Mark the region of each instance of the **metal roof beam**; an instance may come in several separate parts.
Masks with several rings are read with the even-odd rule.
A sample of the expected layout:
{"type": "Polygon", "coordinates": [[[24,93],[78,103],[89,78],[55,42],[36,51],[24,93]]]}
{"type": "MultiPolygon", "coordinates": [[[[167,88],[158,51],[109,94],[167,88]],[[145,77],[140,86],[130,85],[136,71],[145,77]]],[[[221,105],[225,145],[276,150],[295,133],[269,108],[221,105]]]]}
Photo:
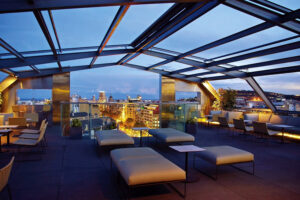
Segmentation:
{"type": "Polygon", "coordinates": [[[169,9],[166,13],[150,26],[149,32],[144,33],[132,44],[136,47],[136,52],[130,55],[127,55],[121,59],[118,63],[122,65],[123,64],[127,63],[134,58],[141,54],[141,50],[146,50],[157,44],[172,34],[179,30],[199,17],[203,15],[221,3],[217,0],[213,0],[211,1],[207,1],[196,3],[176,4],[169,9]]]}
{"type": "MultiPolygon", "coordinates": [[[[270,22],[266,22],[262,23],[244,30],[226,37],[207,44],[176,56],[175,56],[171,59],[160,62],[155,64],[148,67],[150,69],[169,63],[194,54],[199,53],[206,50],[234,41],[253,34],[267,29],[275,26],[275,24],[270,22]]],[[[281,17],[278,17],[275,19],[272,20],[275,21],[279,23],[284,23],[291,20],[295,19],[295,12],[293,12],[285,15],[281,17]]],[[[299,15],[299,11],[296,11],[297,15],[299,15]]],[[[299,31],[300,30],[300,26],[298,23],[299,27],[299,31]]]]}
{"type": "MultiPolygon", "coordinates": [[[[24,57],[15,49],[6,42],[1,38],[0,39],[0,46],[1,46],[8,51],[13,55],[16,56],[19,61],[24,62],[24,57]]],[[[39,70],[33,65],[27,65],[30,66],[34,71],[39,73],[39,70]]]]}
{"type": "MultiPolygon", "coordinates": [[[[202,0],[86,0],[82,1],[66,0],[62,0],[38,1],[34,1],[34,4],[27,0],[2,0],[0,3],[0,13],[19,12],[32,11],[36,9],[43,10],[63,9],[76,8],[97,7],[110,6],[133,5],[147,4],[164,3],[177,3],[198,2],[202,0]]],[[[201,1],[207,1],[203,0],[201,1]]]]}
{"type": "MultiPolygon", "coordinates": [[[[254,72],[250,72],[246,73],[246,76],[242,77],[238,77],[236,78],[241,78],[243,79],[249,77],[261,76],[272,75],[288,73],[300,72],[300,65],[295,65],[297,66],[292,66],[279,68],[266,70],[258,71],[254,72]]],[[[202,78],[203,81],[209,81],[222,80],[230,79],[234,78],[228,75],[223,75],[225,76],[217,76],[206,78],[202,78]]]]}
{"type": "MultiPolygon", "coordinates": [[[[23,67],[21,66],[33,65],[50,63],[58,61],[52,56],[54,55],[44,55],[42,56],[41,56],[24,57],[24,62],[23,62],[18,59],[14,58],[4,59],[0,59],[0,69],[6,68],[23,67]]],[[[87,52],[72,53],[60,54],[59,61],[66,61],[93,57],[97,54],[96,53],[95,51],[85,51],[87,52]]],[[[119,49],[117,50],[106,50],[102,52],[101,56],[117,55],[121,54],[130,53],[134,51],[133,49],[119,49]]]]}
{"type": "MultiPolygon", "coordinates": [[[[254,52],[249,53],[233,57],[209,63],[203,64],[202,68],[207,69],[208,67],[217,66],[217,65],[230,63],[242,60],[250,59],[251,58],[263,56],[273,54],[282,52],[296,49],[300,48],[300,42],[295,42],[287,44],[286,44],[270,48],[261,50],[254,52]]],[[[173,73],[180,73],[195,70],[199,68],[191,67],[189,68],[187,68],[180,70],[173,71],[173,73]]]]}
{"type": "Polygon", "coordinates": [[[40,10],[34,10],[33,12],[43,32],[52,51],[53,55],[55,58],[60,70],[62,69],[61,63],[60,63],[58,55],[54,44],[49,31],[47,27],[46,23],[40,10]]]}
{"type": "MultiPolygon", "coordinates": [[[[300,23],[296,21],[291,21],[283,23],[279,21],[276,20],[284,15],[281,15],[271,10],[269,10],[263,7],[253,4],[249,2],[236,0],[226,0],[223,4],[253,16],[261,19],[265,21],[270,22],[283,28],[296,33],[299,34],[300,32],[300,23]]],[[[299,14],[300,9],[299,11],[299,9],[287,14],[291,17],[295,19],[300,17],[299,14]]]]}
{"type": "MultiPolygon", "coordinates": [[[[167,77],[179,79],[192,82],[197,82],[197,83],[201,82],[201,79],[199,78],[189,79],[184,77],[184,75],[179,75],[174,74],[170,75],[169,72],[164,71],[162,70],[156,69],[152,71],[150,72],[152,72],[160,74],[167,77]]],[[[146,70],[146,67],[138,65],[126,63],[126,64],[122,65],[124,66],[137,69],[147,71],[149,70],[146,70]]]]}
{"type": "MultiPolygon", "coordinates": [[[[42,72],[39,74],[33,73],[32,71],[28,71],[18,72],[17,74],[18,78],[38,77],[41,76],[48,76],[53,74],[57,74],[61,73],[70,72],[76,71],[89,69],[89,65],[82,65],[84,66],[67,67],[63,67],[62,70],[59,70],[56,66],[56,68],[47,69],[43,69],[39,70],[42,72]]],[[[105,67],[113,66],[116,64],[114,63],[106,63],[104,64],[98,64],[94,65],[94,68],[98,68],[105,67]]]]}
{"type": "Polygon", "coordinates": [[[121,6],[118,11],[113,20],[108,30],[99,47],[98,46],[97,54],[92,60],[90,64],[90,68],[92,67],[99,56],[102,52],[104,48],[113,34],[119,24],[126,13],[129,7],[129,5],[125,5],[127,6],[121,6]]]}
{"type": "MultiPolygon", "coordinates": [[[[256,63],[245,65],[238,66],[230,68],[227,68],[219,72],[227,72],[239,70],[244,69],[248,69],[252,68],[261,67],[278,64],[280,64],[292,62],[300,61],[300,56],[292,56],[294,57],[290,57],[273,60],[256,63]]],[[[204,73],[199,73],[188,75],[186,76],[188,77],[197,76],[201,76],[213,74],[216,72],[202,72],[204,73]]]]}
{"type": "Polygon", "coordinates": [[[247,81],[247,82],[252,88],[262,99],[269,108],[274,112],[276,112],[277,109],[276,108],[267,96],[263,90],[253,77],[248,77],[244,79],[247,81]]]}
{"type": "Polygon", "coordinates": [[[56,39],[57,44],[59,48],[60,53],[62,53],[62,49],[60,44],[58,35],[56,29],[56,28],[53,17],[51,10],[48,10],[48,13],[52,26],[56,39]]]}
{"type": "MultiPolygon", "coordinates": [[[[66,48],[61,48],[62,52],[70,51],[85,50],[95,50],[99,47],[97,46],[85,46],[87,47],[82,47],[66,48]]],[[[50,53],[53,51],[51,50],[38,50],[36,51],[29,51],[19,52],[20,54],[24,55],[33,54],[50,53]]],[[[111,48],[124,47],[126,49],[131,46],[128,45],[130,44],[121,44],[119,45],[106,45],[105,49],[106,47],[107,49],[111,48]]],[[[3,56],[8,56],[12,54],[8,53],[3,53],[1,54],[0,55],[0,59],[3,56]]],[[[55,49],[58,51],[59,51],[59,49],[55,49]]],[[[128,48],[130,49],[132,48],[128,48]]]]}
{"type": "Polygon", "coordinates": [[[274,41],[269,43],[267,43],[260,45],[249,48],[234,52],[219,56],[209,59],[209,60],[213,60],[211,61],[221,58],[231,56],[237,54],[238,54],[252,50],[254,50],[260,48],[265,47],[276,44],[283,42],[284,42],[295,39],[300,37],[299,35],[295,35],[297,36],[294,36],[286,38],[279,40],[274,41]]]}
{"type": "Polygon", "coordinates": [[[283,13],[287,13],[293,10],[290,9],[285,7],[284,7],[280,5],[279,5],[267,0],[252,0],[250,1],[258,3],[264,6],[266,6],[274,10],[276,10],[283,13]]]}

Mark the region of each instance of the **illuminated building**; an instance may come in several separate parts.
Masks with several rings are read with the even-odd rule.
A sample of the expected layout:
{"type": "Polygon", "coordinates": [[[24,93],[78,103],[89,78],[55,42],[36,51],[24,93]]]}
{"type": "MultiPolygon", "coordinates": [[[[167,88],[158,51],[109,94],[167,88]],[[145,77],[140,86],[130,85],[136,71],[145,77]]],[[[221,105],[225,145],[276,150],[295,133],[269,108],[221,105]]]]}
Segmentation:
{"type": "Polygon", "coordinates": [[[99,98],[98,102],[101,103],[106,103],[107,101],[105,93],[105,91],[100,91],[99,94],[99,98]]]}

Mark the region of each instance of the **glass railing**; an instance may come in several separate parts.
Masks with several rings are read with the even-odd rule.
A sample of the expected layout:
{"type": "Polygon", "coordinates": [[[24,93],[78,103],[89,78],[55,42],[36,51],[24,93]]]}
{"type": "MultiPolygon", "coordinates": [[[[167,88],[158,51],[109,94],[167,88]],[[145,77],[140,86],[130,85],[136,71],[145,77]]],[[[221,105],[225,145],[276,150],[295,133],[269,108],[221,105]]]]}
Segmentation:
{"type": "MultiPolygon", "coordinates": [[[[73,134],[72,122],[76,125],[81,127],[82,135],[93,138],[96,131],[100,130],[119,129],[133,137],[139,137],[141,132],[131,129],[135,127],[147,127],[151,129],[171,127],[180,130],[185,131],[187,123],[191,121],[198,121],[202,119],[203,111],[201,108],[201,104],[192,102],[186,103],[188,102],[180,103],[176,102],[160,103],[156,102],[142,103],[129,103],[125,102],[111,103],[61,103],[61,130],[63,136],[68,136],[73,134]],[[78,125],[77,121],[81,122],[78,125]]],[[[148,136],[147,131],[143,131],[143,136],[148,136]]]]}

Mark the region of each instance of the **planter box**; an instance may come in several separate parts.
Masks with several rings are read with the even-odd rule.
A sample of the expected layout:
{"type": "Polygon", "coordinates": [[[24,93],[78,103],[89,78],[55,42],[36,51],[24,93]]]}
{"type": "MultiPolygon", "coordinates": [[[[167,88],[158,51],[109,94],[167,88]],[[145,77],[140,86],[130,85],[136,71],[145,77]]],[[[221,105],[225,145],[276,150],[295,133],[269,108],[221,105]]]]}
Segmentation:
{"type": "Polygon", "coordinates": [[[70,138],[75,139],[81,139],[82,137],[82,127],[70,127],[70,138]]]}

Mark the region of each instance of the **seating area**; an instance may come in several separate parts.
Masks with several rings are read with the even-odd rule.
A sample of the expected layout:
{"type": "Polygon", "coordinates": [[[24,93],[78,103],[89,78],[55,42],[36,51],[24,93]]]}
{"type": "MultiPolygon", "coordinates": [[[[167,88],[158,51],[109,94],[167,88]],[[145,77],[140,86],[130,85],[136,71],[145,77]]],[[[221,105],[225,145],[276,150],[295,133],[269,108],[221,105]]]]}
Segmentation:
{"type": "MultiPolygon", "coordinates": [[[[98,152],[93,140],[88,139],[72,140],[60,136],[59,132],[60,126],[49,126],[46,131],[48,144],[46,152],[40,161],[24,162],[14,162],[9,182],[13,200],[62,199],[122,199],[122,192],[118,192],[116,179],[112,175],[116,169],[111,172],[109,151],[98,152]]],[[[230,146],[250,152],[255,156],[255,175],[250,175],[226,165],[218,168],[218,179],[214,180],[197,170],[206,171],[213,174],[215,169],[211,163],[201,161],[196,157],[196,169],[191,167],[191,175],[200,178],[197,182],[187,184],[187,199],[293,199],[298,199],[300,190],[299,181],[300,154],[299,143],[288,143],[284,144],[274,143],[269,144],[256,142],[239,137],[231,137],[226,130],[222,129],[218,132],[211,128],[202,127],[197,129],[195,136],[195,145],[205,148],[213,146],[230,146]]],[[[167,184],[135,188],[131,190],[131,199],[183,199],[167,184]]],[[[184,168],[185,155],[172,150],[166,145],[151,143],[150,148],[182,169],[184,168]]],[[[12,153],[1,153],[0,158],[0,168],[6,166],[12,157],[12,153]]],[[[243,164],[239,167],[252,173],[252,165],[243,164]]],[[[8,193],[5,189],[0,195],[0,199],[8,199],[8,193]]],[[[174,183],[177,189],[182,189],[182,183],[174,183]]],[[[194,157],[190,156],[189,160],[192,164],[194,157]]],[[[134,138],[136,145],[140,139],[134,138]]],[[[29,156],[21,154],[24,159],[29,156]]],[[[142,151],[134,151],[138,153],[142,151]]]]}
{"type": "Polygon", "coordinates": [[[299,84],[300,66],[300,16],[299,1],[251,0],[121,0],[49,0],[45,1],[31,0],[0,1],[0,184],[0,200],[166,200],[186,199],[191,200],[300,200],[300,89],[299,84]]]}
{"type": "Polygon", "coordinates": [[[203,123],[208,125],[215,126],[229,128],[233,128],[236,130],[242,130],[246,133],[252,133],[262,136],[273,136],[279,134],[282,136],[282,141],[284,138],[284,134],[287,133],[293,134],[300,135],[300,117],[287,116],[261,112],[259,113],[247,113],[231,111],[211,111],[211,115],[207,115],[208,118],[207,122],[203,123]]]}

